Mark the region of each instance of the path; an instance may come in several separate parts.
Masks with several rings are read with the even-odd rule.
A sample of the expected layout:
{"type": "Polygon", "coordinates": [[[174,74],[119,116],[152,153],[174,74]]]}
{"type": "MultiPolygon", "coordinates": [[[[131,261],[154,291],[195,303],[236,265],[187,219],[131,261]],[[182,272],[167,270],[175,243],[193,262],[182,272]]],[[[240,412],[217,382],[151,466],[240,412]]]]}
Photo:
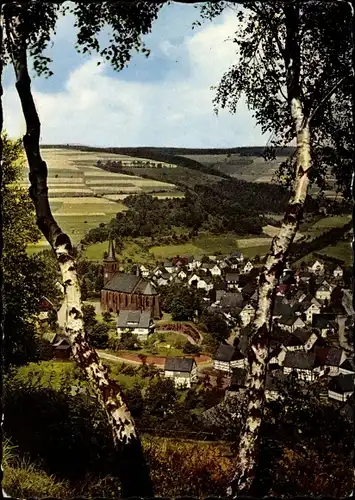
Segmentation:
{"type": "MultiPolygon", "coordinates": [[[[133,364],[137,366],[143,364],[142,361],[137,359],[138,357],[137,355],[126,353],[122,355],[114,355],[104,352],[106,351],[97,350],[98,354],[102,359],[106,359],[113,362],[122,363],[133,364]]],[[[164,368],[166,358],[161,356],[148,356],[150,355],[144,357],[147,364],[153,364],[160,369],[164,368]]],[[[213,362],[211,358],[205,355],[203,355],[194,358],[199,368],[205,368],[211,366],[213,362]]]]}
{"type": "Polygon", "coordinates": [[[137,366],[141,365],[141,361],[135,361],[133,360],[120,357],[121,356],[112,355],[103,351],[97,350],[97,352],[100,358],[109,360],[110,361],[118,363],[125,363],[132,364],[137,366]]]}

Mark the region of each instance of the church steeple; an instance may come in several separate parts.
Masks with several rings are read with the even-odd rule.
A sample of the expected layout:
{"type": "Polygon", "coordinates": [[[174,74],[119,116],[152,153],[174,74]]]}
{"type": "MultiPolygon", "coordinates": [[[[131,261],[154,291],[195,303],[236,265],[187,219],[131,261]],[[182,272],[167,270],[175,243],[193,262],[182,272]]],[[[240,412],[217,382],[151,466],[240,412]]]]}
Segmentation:
{"type": "Polygon", "coordinates": [[[108,255],[105,261],[116,261],[114,247],[113,239],[111,237],[109,240],[109,244],[108,255]]]}
{"type": "Polygon", "coordinates": [[[109,241],[108,254],[103,263],[104,273],[104,285],[106,285],[113,277],[118,271],[119,269],[119,264],[117,260],[116,260],[114,248],[114,243],[112,238],[110,238],[109,241]]]}

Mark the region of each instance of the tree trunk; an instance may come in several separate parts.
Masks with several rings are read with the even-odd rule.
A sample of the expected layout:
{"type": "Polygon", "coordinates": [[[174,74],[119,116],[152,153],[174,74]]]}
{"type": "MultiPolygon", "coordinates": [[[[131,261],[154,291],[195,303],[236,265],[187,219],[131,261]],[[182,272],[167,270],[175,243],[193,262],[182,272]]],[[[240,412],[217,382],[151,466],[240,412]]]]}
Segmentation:
{"type": "Polygon", "coordinates": [[[309,182],[308,171],[310,164],[310,147],[309,126],[308,122],[302,123],[303,119],[302,109],[299,101],[294,99],[292,103],[292,116],[296,125],[297,141],[296,179],[294,183],[294,194],[288,205],[284,219],[278,235],[273,239],[270,252],[260,275],[258,290],[258,303],[253,328],[254,333],[248,355],[249,369],[246,386],[247,416],[241,435],[236,460],[237,470],[228,489],[226,494],[235,496],[239,493],[245,493],[249,492],[253,482],[258,459],[259,445],[259,434],[265,397],[265,388],[267,361],[271,328],[272,311],[276,287],[284,267],[286,257],[297,231],[301,220],[309,182]]]}
{"type": "MultiPolygon", "coordinates": [[[[3,177],[3,143],[2,139],[3,125],[3,116],[2,99],[3,93],[2,80],[3,62],[2,58],[3,50],[3,6],[0,2],[0,283],[2,293],[3,280],[2,262],[3,244],[3,208],[2,199],[3,177]]],[[[1,292],[0,302],[0,498],[4,497],[6,493],[2,490],[3,470],[2,462],[3,456],[3,420],[4,416],[3,405],[3,354],[4,338],[3,303],[2,299],[3,295],[1,292]]]]}
{"type": "Polygon", "coordinates": [[[295,174],[295,178],[293,186],[293,194],[290,200],[278,235],[273,239],[270,251],[260,275],[258,290],[258,304],[254,322],[252,339],[248,354],[248,373],[246,385],[246,416],[238,446],[236,461],[236,470],[226,494],[235,497],[239,494],[250,494],[254,482],[258,462],[260,441],[260,430],[265,399],[265,388],[270,338],[272,323],[272,312],[277,284],[284,268],[286,258],[303,216],[304,205],[306,200],[309,181],[308,173],[311,165],[310,146],[310,121],[309,116],[305,116],[301,100],[300,75],[301,65],[299,32],[300,12],[300,6],[298,2],[290,3],[284,6],[286,32],[284,56],[287,90],[290,112],[294,126],[297,144],[295,174]]]}
{"type": "Polygon", "coordinates": [[[70,238],[61,229],[53,218],[48,199],[47,174],[47,166],[41,157],[39,144],[40,134],[40,123],[31,90],[31,83],[27,66],[27,54],[25,41],[18,34],[18,18],[9,16],[6,20],[6,30],[8,46],[16,76],[16,85],[26,123],[26,133],[23,140],[30,171],[30,196],[34,203],[38,226],[52,247],[58,260],[64,286],[67,315],[65,332],[71,346],[74,359],[85,373],[90,385],[107,415],[112,430],[114,443],[119,455],[118,474],[120,478],[123,497],[138,496],[153,496],[152,486],[141,443],[136,431],[134,421],[128,409],[120,388],[117,383],[109,379],[108,370],[101,362],[96,352],[88,342],[84,329],[80,288],[70,238]]]}

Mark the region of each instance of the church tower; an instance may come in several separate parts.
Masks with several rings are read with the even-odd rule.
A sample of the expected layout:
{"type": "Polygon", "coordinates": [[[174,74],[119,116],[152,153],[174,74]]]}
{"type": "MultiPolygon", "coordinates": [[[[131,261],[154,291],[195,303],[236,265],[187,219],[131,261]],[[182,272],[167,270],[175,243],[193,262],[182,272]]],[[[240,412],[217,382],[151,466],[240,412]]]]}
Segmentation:
{"type": "Polygon", "coordinates": [[[103,263],[104,275],[104,285],[106,285],[113,277],[119,270],[119,264],[115,257],[114,244],[112,239],[110,239],[109,242],[108,255],[106,259],[105,258],[103,263]]]}

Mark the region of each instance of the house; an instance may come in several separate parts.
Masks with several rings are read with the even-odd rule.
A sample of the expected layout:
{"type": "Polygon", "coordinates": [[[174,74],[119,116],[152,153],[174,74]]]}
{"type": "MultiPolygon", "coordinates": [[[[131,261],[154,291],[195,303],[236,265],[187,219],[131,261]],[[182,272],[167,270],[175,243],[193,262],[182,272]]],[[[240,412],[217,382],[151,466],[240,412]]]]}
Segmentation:
{"type": "Polygon", "coordinates": [[[240,277],[239,273],[235,272],[227,272],[225,278],[226,285],[228,290],[235,289],[239,289],[239,283],[240,277]]]}
{"type": "Polygon", "coordinates": [[[222,274],[221,268],[218,266],[220,265],[214,264],[212,268],[211,267],[210,271],[213,277],[214,276],[221,276],[222,274]]]}
{"type": "Polygon", "coordinates": [[[169,279],[165,278],[162,276],[158,278],[156,282],[158,286],[167,286],[169,284],[170,280],[170,277],[169,279]]]}
{"type": "Polygon", "coordinates": [[[303,328],[306,326],[304,321],[299,317],[295,315],[294,315],[290,317],[281,317],[281,318],[277,320],[278,325],[283,329],[290,332],[294,332],[297,328],[303,328]]]}
{"type": "Polygon", "coordinates": [[[221,299],[225,296],[227,292],[225,290],[221,289],[215,289],[216,296],[215,301],[218,305],[220,303],[221,299]]]}
{"type": "Polygon", "coordinates": [[[216,265],[213,263],[205,262],[203,263],[202,263],[199,269],[202,271],[204,271],[206,273],[210,273],[212,268],[216,265]]]}
{"type": "Polygon", "coordinates": [[[205,277],[207,278],[200,279],[197,283],[197,289],[202,289],[206,291],[207,292],[213,289],[214,285],[211,278],[205,277]]]}
{"type": "Polygon", "coordinates": [[[298,283],[309,283],[312,277],[312,273],[308,271],[299,271],[295,276],[297,284],[298,283]]]}
{"type": "Polygon", "coordinates": [[[195,269],[199,268],[202,264],[201,258],[196,256],[194,256],[192,262],[191,269],[195,269]]]}
{"type": "Polygon", "coordinates": [[[334,314],[326,314],[314,314],[312,318],[312,327],[320,331],[322,337],[325,338],[329,335],[336,333],[337,327],[336,318],[334,314]]]}
{"type": "Polygon", "coordinates": [[[339,374],[345,374],[343,375],[351,374],[355,374],[355,368],[354,363],[352,359],[347,358],[347,359],[340,364],[339,369],[339,374]]]}
{"type": "Polygon", "coordinates": [[[181,269],[178,274],[178,276],[177,274],[178,278],[183,280],[187,278],[187,272],[186,272],[182,269],[181,269]]]}
{"type": "Polygon", "coordinates": [[[275,319],[291,317],[292,315],[292,308],[288,302],[285,298],[276,296],[275,298],[274,307],[272,314],[272,317],[275,319]]]}
{"type": "Polygon", "coordinates": [[[116,328],[119,336],[124,332],[128,331],[132,333],[137,335],[139,339],[143,340],[147,339],[149,334],[154,333],[155,325],[150,311],[122,310],[124,311],[120,311],[117,317],[116,328]]]}
{"type": "Polygon", "coordinates": [[[322,284],[321,284],[317,290],[315,295],[316,299],[324,301],[330,301],[331,295],[331,289],[330,285],[325,282],[322,284]]]}
{"type": "Polygon", "coordinates": [[[164,273],[168,273],[167,272],[165,268],[161,266],[156,266],[152,272],[153,275],[157,277],[159,277],[163,275],[164,273]]]}
{"type": "Polygon", "coordinates": [[[139,265],[139,267],[140,275],[144,278],[145,278],[149,277],[150,273],[150,271],[147,267],[143,265],[139,265]]]}
{"type": "Polygon", "coordinates": [[[200,277],[196,274],[194,273],[188,280],[188,284],[189,286],[193,286],[193,284],[197,285],[200,280],[200,277]]]}
{"type": "Polygon", "coordinates": [[[255,308],[250,304],[246,304],[242,310],[240,314],[241,321],[243,326],[245,326],[249,324],[254,319],[255,315],[255,308]]]}
{"type": "Polygon", "coordinates": [[[254,267],[252,263],[249,261],[244,265],[243,270],[243,272],[246,274],[250,272],[251,272],[254,267]]]}
{"type": "Polygon", "coordinates": [[[241,313],[241,311],[243,304],[243,297],[241,293],[239,292],[224,292],[220,299],[220,307],[225,310],[234,310],[239,308],[241,313]]]}
{"type": "Polygon", "coordinates": [[[289,289],[289,285],[287,284],[278,284],[276,288],[276,296],[280,296],[284,297],[286,293],[287,293],[289,289]]]}
{"type": "Polygon", "coordinates": [[[239,262],[243,262],[244,261],[244,257],[242,253],[243,252],[238,251],[231,253],[231,257],[239,262]]]}
{"type": "Polygon", "coordinates": [[[340,366],[346,359],[346,354],[344,350],[338,348],[320,347],[315,347],[314,352],[316,357],[315,370],[318,374],[322,374],[326,372],[331,376],[339,375],[340,370],[340,366]]]}
{"type": "Polygon", "coordinates": [[[56,309],[54,305],[47,297],[44,296],[43,295],[39,301],[39,314],[38,319],[41,321],[46,322],[48,319],[48,313],[51,311],[55,311],[56,309]]]}
{"type": "Polygon", "coordinates": [[[284,374],[288,374],[293,373],[301,380],[312,381],[316,378],[317,374],[314,370],[316,359],[315,353],[310,351],[306,352],[302,351],[298,351],[290,352],[290,351],[286,353],[283,365],[283,370],[284,374]]]}
{"type": "Polygon", "coordinates": [[[213,365],[214,369],[224,371],[231,373],[234,368],[239,368],[243,369],[245,366],[246,357],[240,352],[240,350],[230,345],[226,344],[220,344],[214,356],[213,361],[213,365]]]}
{"type": "Polygon", "coordinates": [[[66,360],[70,359],[72,353],[70,344],[66,337],[63,336],[58,334],[54,334],[54,335],[50,341],[50,342],[52,349],[54,359],[62,360],[66,360]]]}
{"type": "Polygon", "coordinates": [[[325,265],[317,260],[314,263],[309,269],[310,272],[319,275],[323,275],[325,270],[324,266],[325,265]]]}
{"type": "Polygon", "coordinates": [[[311,303],[307,302],[301,306],[301,310],[304,314],[305,315],[306,323],[312,324],[312,319],[314,314],[320,314],[321,310],[319,306],[314,303],[311,303]]]}
{"type": "Polygon", "coordinates": [[[349,374],[345,375],[341,374],[331,379],[328,386],[328,397],[335,400],[339,401],[344,402],[353,395],[354,391],[354,374],[349,374]]]}
{"type": "Polygon", "coordinates": [[[197,382],[197,366],[195,361],[193,358],[175,357],[170,357],[166,359],[164,369],[164,376],[173,380],[175,387],[180,388],[190,388],[193,383],[197,382]]]}
{"type": "Polygon", "coordinates": [[[272,345],[270,345],[270,351],[269,360],[268,364],[271,369],[273,365],[278,367],[283,365],[286,355],[286,350],[284,346],[277,343],[272,343],[272,345]]]}
{"type": "Polygon", "coordinates": [[[165,262],[164,263],[164,267],[168,273],[172,274],[176,269],[175,264],[174,266],[171,262],[167,261],[165,262]]]}
{"type": "Polygon", "coordinates": [[[317,336],[308,330],[300,328],[297,328],[295,331],[289,334],[283,343],[284,346],[287,351],[292,351],[301,350],[305,351],[310,349],[309,344],[310,337],[312,336],[314,340],[312,346],[316,340],[317,336]]]}
{"type": "Polygon", "coordinates": [[[343,276],[343,271],[341,267],[339,266],[338,266],[334,269],[333,274],[334,278],[342,278],[343,276]]]}

